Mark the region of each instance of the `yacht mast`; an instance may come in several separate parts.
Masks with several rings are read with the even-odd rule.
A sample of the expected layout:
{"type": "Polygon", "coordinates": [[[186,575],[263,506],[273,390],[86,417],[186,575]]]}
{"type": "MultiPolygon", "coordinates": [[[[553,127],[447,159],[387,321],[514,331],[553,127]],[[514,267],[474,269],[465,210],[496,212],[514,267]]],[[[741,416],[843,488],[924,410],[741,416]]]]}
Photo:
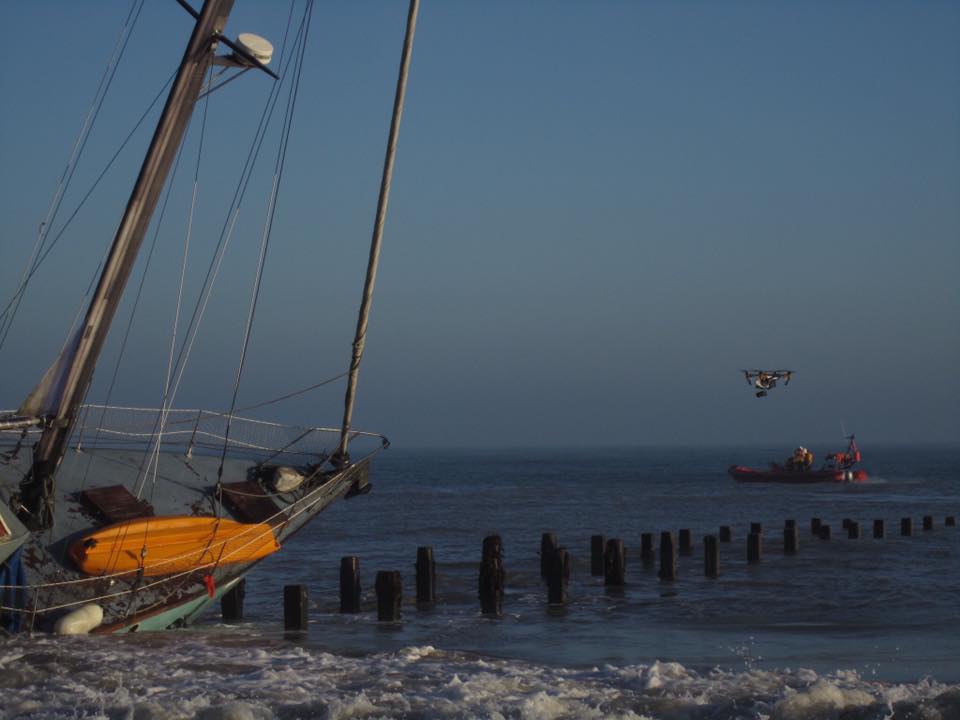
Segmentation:
{"type": "Polygon", "coordinates": [[[354,341],[345,397],[345,407],[339,444],[331,459],[334,466],[343,467],[349,464],[348,445],[358,374],[365,344],[365,339],[376,278],[396,149],[419,7],[419,0],[410,0],[406,30],[397,84],[392,118],[384,164],[365,282],[354,341]]]}
{"type": "Polygon", "coordinates": [[[173,85],[113,242],[110,252],[87,311],[77,345],[64,370],[65,381],[54,412],[47,418],[45,428],[34,450],[33,466],[20,486],[19,511],[23,520],[35,529],[50,527],[53,518],[54,476],[65,452],[78,412],[91,381],[94,369],[172,163],[184,136],[208,68],[235,0],[206,0],[201,11],[195,14],[196,22],[173,85]]]}

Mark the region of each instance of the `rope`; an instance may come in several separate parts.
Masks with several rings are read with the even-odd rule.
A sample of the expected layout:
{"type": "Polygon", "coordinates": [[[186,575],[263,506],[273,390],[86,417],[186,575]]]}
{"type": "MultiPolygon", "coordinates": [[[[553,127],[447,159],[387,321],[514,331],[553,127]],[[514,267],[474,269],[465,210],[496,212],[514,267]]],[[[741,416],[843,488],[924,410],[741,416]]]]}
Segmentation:
{"type": "Polygon", "coordinates": [[[13,298],[0,315],[0,348],[2,348],[21,303],[27,286],[42,259],[37,260],[39,254],[42,250],[68,188],[113,79],[143,6],[143,0],[134,0],[121,30],[94,97],[48,209],[45,220],[41,223],[32,253],[25,266],[23,275],[13,298]]]}

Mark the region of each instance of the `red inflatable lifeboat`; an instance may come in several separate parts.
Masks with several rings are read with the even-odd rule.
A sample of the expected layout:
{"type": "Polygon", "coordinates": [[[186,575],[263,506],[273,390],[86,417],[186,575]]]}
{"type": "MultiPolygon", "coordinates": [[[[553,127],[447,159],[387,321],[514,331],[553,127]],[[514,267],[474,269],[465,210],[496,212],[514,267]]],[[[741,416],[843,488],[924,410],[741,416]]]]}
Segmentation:
{"type": "Polygon", "coordinates": [[[861,453],[855,442],[855,436],[850,435],[847,451],[828,454],[825,464],[819,469],[812,469],[813,455],[803,447],[797,448],[794,453],[784,464],[772,463],[768,469],[758,469],[735,465],[728,468],[728,473],[739,482],[775,482],[799,484],[825,482],[862,482],[868,479],[868,473],[862,469],[855,469],[855,465],[861,461],[861,453]]]}

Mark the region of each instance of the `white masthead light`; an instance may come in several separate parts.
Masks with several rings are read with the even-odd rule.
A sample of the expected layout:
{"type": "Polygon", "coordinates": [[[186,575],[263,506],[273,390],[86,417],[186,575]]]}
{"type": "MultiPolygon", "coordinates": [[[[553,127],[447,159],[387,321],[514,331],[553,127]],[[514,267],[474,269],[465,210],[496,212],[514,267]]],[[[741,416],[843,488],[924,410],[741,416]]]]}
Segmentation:
{"type": "Polygon", "coordinates": [[[273,46],[267,39],[251,33],[240,33],[237,39],[237,44],[260,62],[265,65],[269,64],[273,54],[273,46]]]}

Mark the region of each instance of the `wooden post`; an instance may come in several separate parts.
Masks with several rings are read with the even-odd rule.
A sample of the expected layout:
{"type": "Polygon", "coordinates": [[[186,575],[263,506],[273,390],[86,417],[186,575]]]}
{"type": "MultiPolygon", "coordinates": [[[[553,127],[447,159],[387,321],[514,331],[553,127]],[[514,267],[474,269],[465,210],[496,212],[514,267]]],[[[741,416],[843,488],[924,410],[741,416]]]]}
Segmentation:
{"type": "Polygon", "coordinates": [[[479,593],[482,613],[499,616],[502,612],[505,578],[502,555],[502,542],[499,535],[491,535],[483,539],[483,557],[481,563],[479,577],[479,593]]]}
{"type": "Polygon", "coordinates": [[[681,555],[688,556],[693,554],[693,548],[691,531],[688,529],[679,529],[679,554],[681,555]]]}
{"type": "Polygon", "coordinates": [[[359,558],[355,556],[341,557],[339,581],[340,585],[340,613],[359,613],[361,609],[361,589],[359,569],[359,558]]]}
{"type": "Polygon", "coordinates": [[[956,523],[955,516],[947,516],[945,519],[945,526],[951,527],[955,527],[956,523]]]}
{"type": "Polygon", "coordinates": [[[842,526],[844,530],[848,530],[850,523],[853,522],[852,519],[848,518],[844,518],[842,522],[842,526]]]}
{"type": "Polygon", "coordinates": [[[625,585],[625,569],[626,559],[623,539],[611,539],[607,541],[604,558],[604,582],[605,586],[618,587],[625,585]]]}
{"type": "Polygon", "coordinates": [[[913,531],[912,518],[901,518],[901,536],[911,536],[913,531]]]}
{"type": "Polygon", "coordinates": [[[885,536],[885,521],[882,519],[874,519],[873,524],[873,538],[883,539],[885,536]]]}
{"type": "Polygon", "coordinates": [[[653,541],[653,533],[641,533],[641,561],[645,566],[654,565],[655,559],[653,541]]]}
{"type": "Polygon", "coordinates": [[[762,523],[756,522],[751,522],[750,527],[750,533],[755,533],[762,536],[763,532],[762,523]]]}
{"type": "Polygon", "coordinates": [[[795,525],[785,527],[783,532],[784,542],[784,550],[785,554],[796,554],[799,549],[799,531],[796,525],[795,525]]]}
{"type": "Polygon", "coordinates": [[[923,516],[923,524],[922,526],[924,531],[933,531],[934,525],[933,516],[926,515],[928,516],[923,516]]]}
{"type": "Polygon", "coordinates": [[[675,534],[669,531],[661,531],[660,548],[660,564],[659,577],[663,580],[675,580],[677,577],[677,544],[675,534]]]}
{"type": "Polygon", "coordinates": [[[719,542],[732,542],[732,530],[730,526],[720,526],[719,531],[719,542]]]}
{"type": "Polygon", "coordinates": [[[606,540],[605,535],[591,535],[591,576],[604,576],[604,556],[606,540]]]}
{"type": "Polygon", "coordinates": [[[415,567],[416,573],[416,591],[418,604],[431,604],[436,600],[435,588],[436,574],[432,546],[418,547],[415,567]]]}
{"type": "Polygon", "coordinates": [[[795,528],[797,524],[795,519],[789,519],[785,520],[785,528],[795,528]]]}
{"type": "Polygon", "coordinates": [[[811,519],[811,533],[815,535],[819,536],[819,531],[822,523],[820,518],[815,517],[811,519]]]}
{"type": "Polygon", "coordinates": [[[550,553],[546,577],[548,590],[548,604],[563,604],[567,602],[567,591],[570,574],[570,560],[568,551],[563,548],[557,548],[550,553]]]}
{"type": "Polygon", "coordinates": [[[756,564],[760,562],[761,556],[761,551],[762,537],[761,533],[756,532],[752,532],[748,534],[747,553],[747,561],[751,564],[756,564]]]}
{"type": "Polygon", "coordinates": [[[704,569],[706,577],[714,578],[719,576],[719,561],[720,557],[719,548],[719,544],[717,536],[707,534],[704,538],[704,569]]]}
{"type": "Polygon", "coordinates": [[[555,533],[548,532],[544,532],[541,539],[540,554],[540,559],[541,577],[547,577],[551,561],[551,556],[558,548],[558,541],[555,533]]]}
{"type": "Polygon", "coordinates": [[[305,631],[308,625],[307,590],[306,585],[300,584],[284,585],[284,630],[289,631],[305,631]]]}
{"type": "Polygon", "coordinates": [[[238,623],[243,621],[243,603],[245,595],[245,578],[241,578],[234,586],[221,597],[221,606],[222,618],[225,623],[238,623]]]}
{"type": "Polygon", "coordinates": [[[818,537],[822,540],[831,540],[831,528],[829,524],[825,524],[821,523],[819,527],[818,533],[818,537]]]}
{"type": "Polygon", "coordinates": [[[848,539],[858,539],[861,537],[861,533],[860,522],[851,520],[847,526],[848,539]]]}
{"type": "Polygon", "coordinates": [[[378,571],[376,576],[375,587],[377,597],[378,621],[399,621],[401,617],[402,589],[402,579],[399,571],[378,571]]]}

